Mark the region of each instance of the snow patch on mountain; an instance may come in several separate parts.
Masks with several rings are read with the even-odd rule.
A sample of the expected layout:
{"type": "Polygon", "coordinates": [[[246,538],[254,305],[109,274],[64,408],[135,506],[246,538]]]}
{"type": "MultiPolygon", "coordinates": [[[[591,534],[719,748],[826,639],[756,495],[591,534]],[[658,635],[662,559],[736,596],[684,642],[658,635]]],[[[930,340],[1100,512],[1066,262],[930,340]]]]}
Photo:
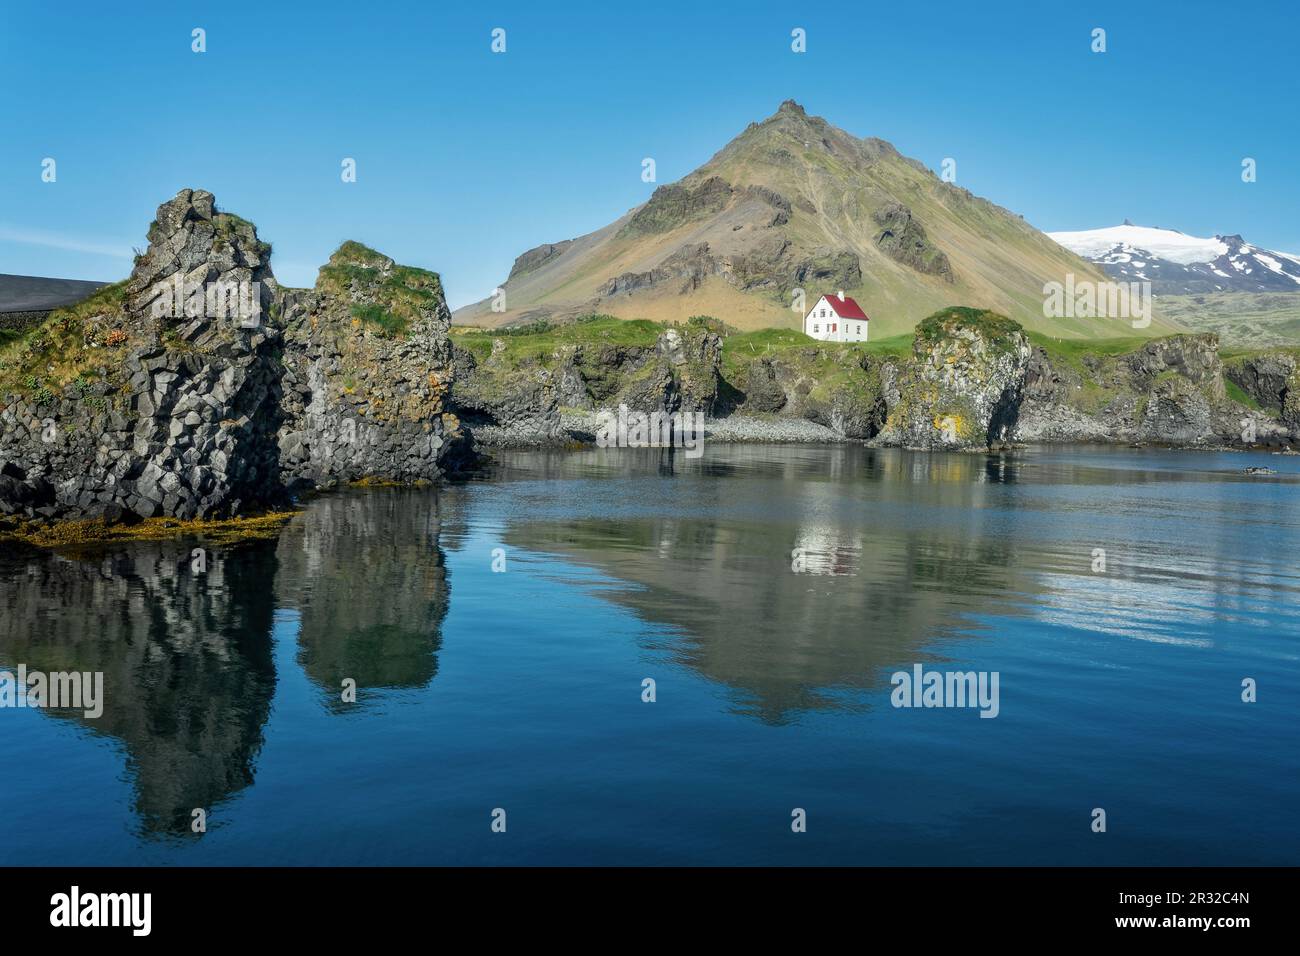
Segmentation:
{"type": "Polygon", "coordinates": [[[1122,225],[1093,230],[1047,233],[1058,244],[1099,265],[1112,277],[1119,280],[1152,281],[1154,294],[1194,294],[1221,291],[1300,291],[1300,256],[1263,249],[1247,242],[1239,235],[1218,236],[1202,238],[1163,228],[1139,226],[1127,222],[1122,225]]]}
{"type": "Polygon", "coordinates": [[[1228,245],[1219,237],[1204,239],[1166,229],[1129,225],[1122,225],[1096,230],[1048,233],[1056,242],[1084,257],[1095,261],[1118,251],[1130,255],[1140,250],[1148,256],[1180,264],[1209,262],[1228,252],[1228,245]]]}

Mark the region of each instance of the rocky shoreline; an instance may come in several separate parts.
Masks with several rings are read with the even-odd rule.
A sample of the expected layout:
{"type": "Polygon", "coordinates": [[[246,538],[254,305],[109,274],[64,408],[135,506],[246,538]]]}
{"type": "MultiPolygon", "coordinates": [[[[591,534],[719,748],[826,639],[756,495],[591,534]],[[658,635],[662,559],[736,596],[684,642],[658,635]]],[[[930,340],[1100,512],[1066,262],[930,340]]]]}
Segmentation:
{"type": "Polygon", "coordinates": [[[481,445],[508,447],[560,445],[593,440],[600,413],[621,407],[645,413],[699,411],[705,416],[707,440],[730,442],[816,442],[863,441],[876,446],[957,450],[1045,443],[1151,444],[1193,448],[1284,449],[1300,444],[1300,353],[1284,350],[1222,355],[1214,334],[1190,334],[1090,349],[1083,343],[1035,343],[1016,322],[979,310],[952,308],[925,319],[907,352],[815,344],[794,335],[754,348],[750,336],[727,334],[708,322],[647,330],[644,344],[605,344],[600,322],[572,326],[537,343],[520,333],[483,340],[454,335],[457,373],[452,395],[481,445]]]}
{"type": "Polygon", "coordinates": [[[1135,443],[1201,448],[1289,448],[1300,443],[1300,350],[1221,354],[1215,335],[1181,335],[1117,345],[1036,339],[1011,320],[984,310],[953,307],[923,319],[910,344],[832,345],[780,330],[741,334],[706,316],[677,325],[596,316],[570,324],[489,332],[452,330],[439,276],[346,241],[321,269],[313,289],[282,289],[271,271],[271,250],[248,221],[219,209],[211,193],[186,189],[160,207],[130,278],[52,316],[0,351],[0,522],[98,521],[108,526],[160,519],[210,522],[281,510],[305,492],[351,482],[429,483],[472,467],[477,447],[562,446],[593,441],[598,414],[612,409],[703,415],[706,442],[867,442],[871,445],[961,451],[1048,442],[1135,443]],[[213,290],[235,289],[244,311],[213,310],[213,290]]]}

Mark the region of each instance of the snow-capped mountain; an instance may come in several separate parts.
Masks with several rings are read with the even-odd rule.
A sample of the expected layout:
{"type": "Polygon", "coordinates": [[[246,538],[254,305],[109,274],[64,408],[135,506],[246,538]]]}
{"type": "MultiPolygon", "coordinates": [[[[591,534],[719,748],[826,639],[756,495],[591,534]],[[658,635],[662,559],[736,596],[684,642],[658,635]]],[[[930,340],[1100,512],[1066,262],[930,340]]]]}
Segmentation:
{"type": "Polygon", "coordinates": [[[1123,225],[1093,230],[1047,233],[1052,239],[1084,258],[1100,265],[1114,279],[1128,281],[1151,281],[1153,294],[1177,295],[1235,291],[1256,292],[1300,292],[1300,256],[1266,250],[1246,242],[1238,235],[1219,235],[1212,238],[1200,238],[1169,229],[1137,226],[1126,221],[1123,225]]]}

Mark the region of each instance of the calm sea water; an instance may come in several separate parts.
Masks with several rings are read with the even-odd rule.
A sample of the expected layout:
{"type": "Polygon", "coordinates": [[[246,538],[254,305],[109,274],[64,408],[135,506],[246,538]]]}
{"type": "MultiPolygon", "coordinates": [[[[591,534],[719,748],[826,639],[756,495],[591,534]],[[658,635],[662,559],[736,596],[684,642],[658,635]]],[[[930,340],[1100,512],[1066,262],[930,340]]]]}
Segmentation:
{"type": "Polygon", "coordinates": [[[27,709],[0,709],[0,864],[801,864],[1298,864],[1300,788],[1300,458],[1121,449],[1033,449],[1002,456],[934,455],[844,447],[709,447],[697,461],[649,450],[503,454],[485,479],[436,490],[353,490],[314,499],[277,540],[212,551],[205,574],[191,571],[191,542],[142,543],[76,556],[0,551],[0,669],[103,671],[107,701],[102,718],[27,709]],[[998,672],[1000,713],[992,720],[969,708],[893,708],[891,673],[928,669],[998,672]],[[208,833],[190,833],[192,809],[207,809],[208,833]],[[1277,468],[1276,477],[1244,477],[1251,463],[1277,468]],[[1093,808],[1107,811],[1107,832],[1092,833],[1093,808]],[[807,832],[791,832],[793,809],[806,810],[807,832]],[[493,809],[506,810],[506,833],[491,832],[493,809]],[[1258,701],[1242,702],[1243,679],[1257,681],[1258,701]],[[356,704],[340,700],[345,679],[358,683],[356,704]],[[644,679],[655,680],[656,701],[642,702],[644,679]]]}

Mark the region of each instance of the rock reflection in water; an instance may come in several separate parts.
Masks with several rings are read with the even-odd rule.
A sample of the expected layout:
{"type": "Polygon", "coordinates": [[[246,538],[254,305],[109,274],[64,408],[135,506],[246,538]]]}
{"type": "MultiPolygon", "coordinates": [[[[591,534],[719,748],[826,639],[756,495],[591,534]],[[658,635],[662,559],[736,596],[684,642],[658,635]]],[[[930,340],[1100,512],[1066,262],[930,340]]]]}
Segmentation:
{"type": "Polygon", "coordinates": [[[444,555],[439,543],[442,522],[439,494],[425,490],[379,488],[342,493],[318,499],[281,533],[277,553],[280,567],[279,596],[281,603],[297,607],[300,615],[299,660],[331,709],[342,713],[354,705],[341,702],[343,680],[356,680],[359,706],[367,704],[366,689],[412,689],[426,686],[437,673],[442,624],[448,610],[449,594],[444,555]]]}
{"type": "Polygon", "coordinates": [[[253,783],[255,760],[260,749],[276,681],[271,649],[275,564],[274,545],[259,543],[208,555],[206,572],[192,570],[190,544],[171,541],[132,544],[73,559],[33,551],[6,557],[0,564],[0,663],[11,668],[23,662],[29,670],[103,672],[105,707],[99,719],[87,720],[80,711],[43,711],[55,719],[74,720],[93,732],[117,739],[124,746],[134,781],[140,823],[145,832],[189,835],[193,808],[209,809],[253,783]]]}

